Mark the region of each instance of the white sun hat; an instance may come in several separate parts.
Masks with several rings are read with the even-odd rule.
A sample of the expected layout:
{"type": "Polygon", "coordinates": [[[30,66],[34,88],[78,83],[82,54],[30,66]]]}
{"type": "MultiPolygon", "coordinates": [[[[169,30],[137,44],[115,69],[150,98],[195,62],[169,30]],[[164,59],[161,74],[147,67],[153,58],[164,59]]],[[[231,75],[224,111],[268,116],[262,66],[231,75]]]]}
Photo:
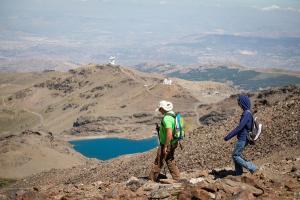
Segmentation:
{"type": "Polygon", "coordinates": [[[160,108],[163,108],[166,112],[167,110],[167,112],[172,110],[173,108],[173,104],[170,102],[163,100],[161,101],[160,101],[156,110],[155,109],[156,112],[159,111],[160,108]]]}

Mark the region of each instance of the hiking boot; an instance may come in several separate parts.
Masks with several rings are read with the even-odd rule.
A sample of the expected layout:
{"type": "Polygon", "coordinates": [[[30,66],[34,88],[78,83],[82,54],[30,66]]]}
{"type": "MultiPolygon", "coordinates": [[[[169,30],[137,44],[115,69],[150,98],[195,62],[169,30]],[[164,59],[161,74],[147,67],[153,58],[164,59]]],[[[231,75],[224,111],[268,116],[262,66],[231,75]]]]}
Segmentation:
{"type": "Polygon", "coordinates": [[[160,170],[161,170],[158,165],[153,165],[150,172],[149,177],[148,175],[149,180],[151,180],[155,182],[159,181],[158,180],[159,174],[160,174],[160,170]]]}
{"type": "Polygon", "coordinates": [[[249,170],[252,175],[257,174],[259,172],[258,168],[257,168],[253,170],[249,170]]]}
{"type": "Polygon", "coordinates": [[[180,172],[174,161],[170,162],[169,160],[167,163],[167,165],[171,175],[174,180],[179,180],[180,178],[180,172]]]}

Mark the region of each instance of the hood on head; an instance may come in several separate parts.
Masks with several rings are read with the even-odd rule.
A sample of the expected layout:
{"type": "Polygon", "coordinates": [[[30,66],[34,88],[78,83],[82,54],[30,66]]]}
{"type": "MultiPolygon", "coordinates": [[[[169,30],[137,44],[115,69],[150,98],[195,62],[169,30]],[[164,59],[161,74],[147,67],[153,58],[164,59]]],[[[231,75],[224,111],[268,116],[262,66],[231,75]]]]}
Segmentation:
{"type": "Polygon", "coordinates": [[[238,101],[243,110],[250,110],[251,108],[251,103],[249,97],[244,95],[241,95],[238,97],[238,101]]]}

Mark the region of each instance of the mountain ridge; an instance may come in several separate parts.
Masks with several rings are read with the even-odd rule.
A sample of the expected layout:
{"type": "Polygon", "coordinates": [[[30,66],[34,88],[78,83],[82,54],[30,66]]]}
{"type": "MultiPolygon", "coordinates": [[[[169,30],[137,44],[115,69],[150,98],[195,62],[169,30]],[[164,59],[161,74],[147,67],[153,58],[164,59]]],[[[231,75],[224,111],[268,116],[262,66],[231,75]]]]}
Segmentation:
{"type": "MultiPolygon", "coordinates": [[[[211,82],[198,83],[197,87],[202,88],[201,93],[196,93],[195,87],[190,82],[186,82],[176,79],[172,85],[163,85],[162,83],[165,77],[160,75],[151,75],[130,69],[118,66],[89,64],[90,65],[65,72],[50,71],[37,73],[27,73],[8,74],[1,84],[3,86],[2,103],[3,108],[13,113],[7,116],[13,117],[16,116],[22,117],[22,112],[31,116],[27,126],[25,122],[22,126],[29,128],[36,127],[64,136],[69,135],[70,137],[79,136],[95,136],[100,134],[100,136],[123,136],[139,138],[152,136],[152,127],[157,117],[154,111],[157,103],[162,99],[169,100],[173,102],[177,111],[183,112],[191,121],[192,126],[196,125],[194,107],[189,105],[195,105],[201,102],[210,101],[214,101],[225,98],[236,91],[229,86],[211,82]],[[120,119],[119,129],[115,127],[109,118],[120,119]],[[213,94],[213,90],[219,90],[218,96],[213,94]],[[140,121],[145,121],[146,125],[139,122],[140,121]]],[[[3,124],[4,131],[10,131],[3,124]]],[[[22,127],[16,128],[21,131],[22,127]]],[[[10,119],[6,117],[5,120],[10,119]]]]}

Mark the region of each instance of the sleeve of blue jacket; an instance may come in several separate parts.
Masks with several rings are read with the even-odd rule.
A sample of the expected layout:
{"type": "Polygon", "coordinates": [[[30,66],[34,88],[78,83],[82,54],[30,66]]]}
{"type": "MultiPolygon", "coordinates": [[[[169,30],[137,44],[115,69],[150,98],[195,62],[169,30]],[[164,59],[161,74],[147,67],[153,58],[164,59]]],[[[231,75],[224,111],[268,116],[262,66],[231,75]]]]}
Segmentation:
{"type": "Polygon", "coordinates": [[[238,134],[246,125],[249,119],[249,115],[247,111],[246,113],[245,110],[241,118],[239,125],[228,134],[224,137],[225,142],[226,141],[230,140],[230,139],[238,134]]]}

